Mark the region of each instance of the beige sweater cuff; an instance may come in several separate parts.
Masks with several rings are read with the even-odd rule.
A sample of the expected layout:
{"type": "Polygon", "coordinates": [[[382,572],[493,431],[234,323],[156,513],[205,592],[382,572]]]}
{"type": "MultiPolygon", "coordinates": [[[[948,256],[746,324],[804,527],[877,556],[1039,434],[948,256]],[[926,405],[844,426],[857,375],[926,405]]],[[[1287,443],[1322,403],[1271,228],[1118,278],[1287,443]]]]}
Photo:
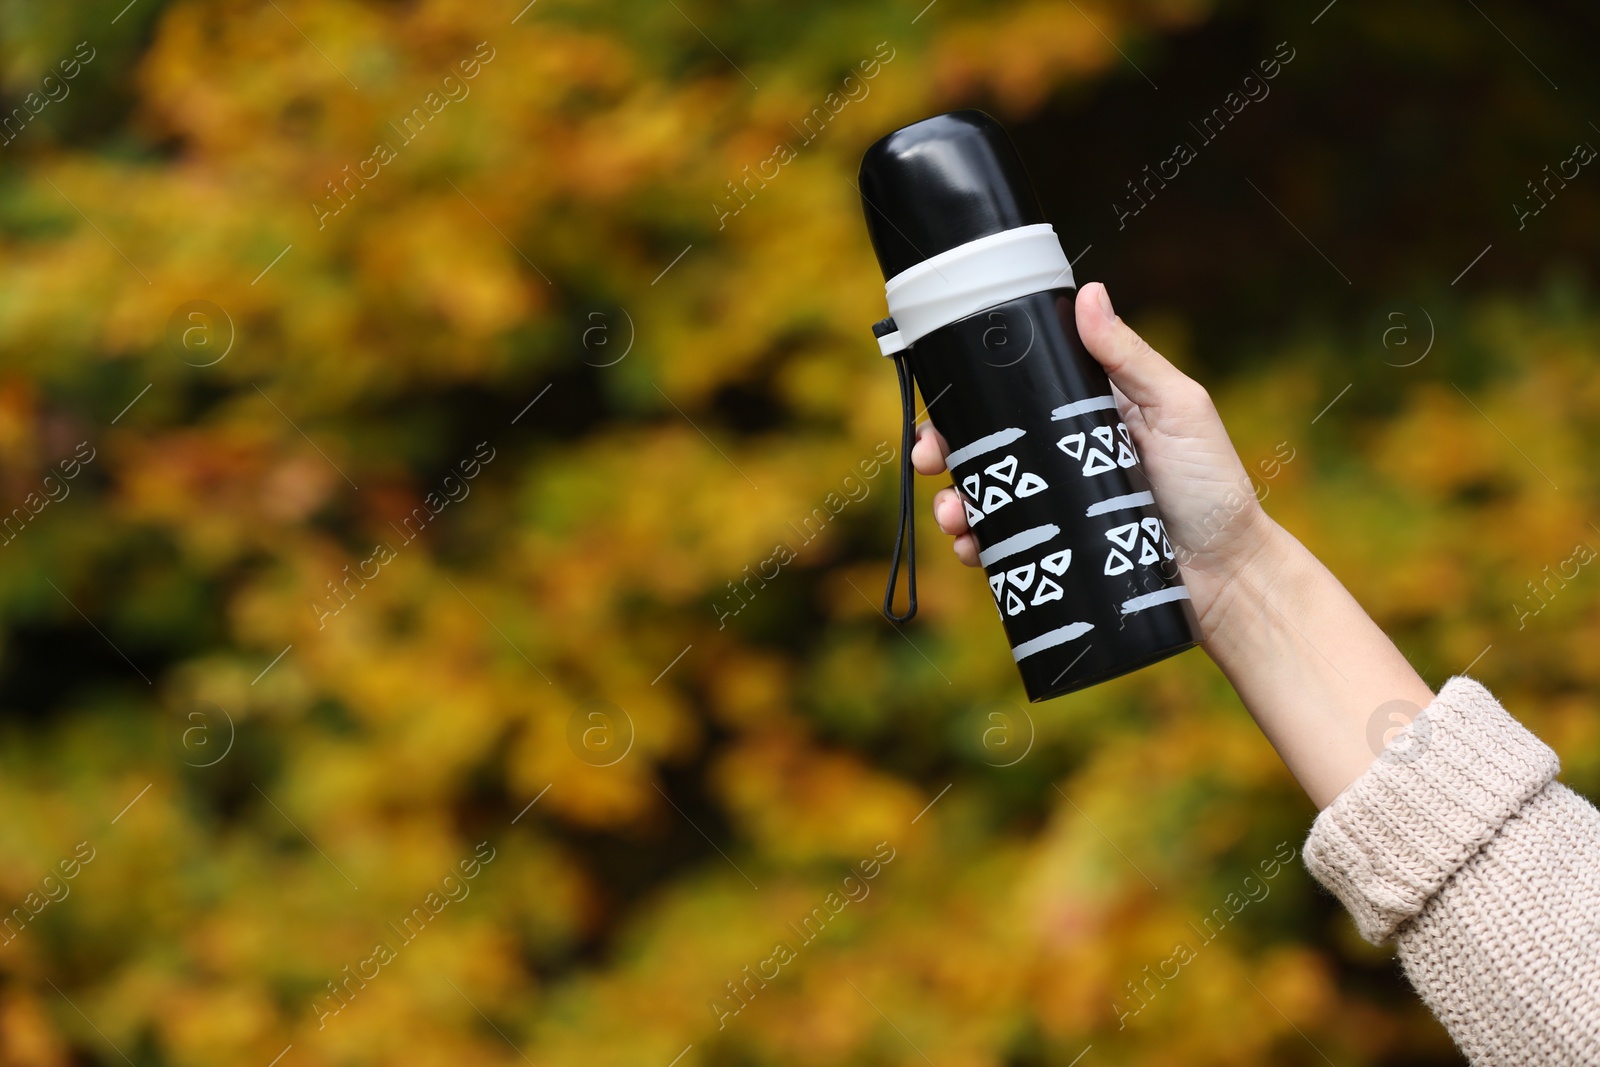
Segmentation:
{"type": "Polygon", "coordinates": [[[1375,944],[1388,940],[1402,924],[1419,913],[1431,897],[1560,769],[1555,753],[1509,715],[1483,686],[1465,677],[1452,678],[1416,720],[1399,732],[1372,766],[1317,817],[1302,854],[1311,874],[1346,905],[1364,938],[1375,944]]]}

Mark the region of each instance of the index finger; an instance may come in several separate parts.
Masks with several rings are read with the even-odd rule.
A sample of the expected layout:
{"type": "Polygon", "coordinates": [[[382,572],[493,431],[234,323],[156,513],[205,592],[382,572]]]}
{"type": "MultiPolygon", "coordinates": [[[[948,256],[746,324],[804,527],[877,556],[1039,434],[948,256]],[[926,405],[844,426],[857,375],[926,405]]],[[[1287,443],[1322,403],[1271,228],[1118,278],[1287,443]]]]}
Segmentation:
{"type": "Polygon", "coordinates": [[[922,475],[936,475],[946,470],[945,458],[948,454],[949,448],[943,437],[930,422],[923,422],[918,427],[916,433],[916,441],[912,451],[912,461],[916,470],[922,475]]]}

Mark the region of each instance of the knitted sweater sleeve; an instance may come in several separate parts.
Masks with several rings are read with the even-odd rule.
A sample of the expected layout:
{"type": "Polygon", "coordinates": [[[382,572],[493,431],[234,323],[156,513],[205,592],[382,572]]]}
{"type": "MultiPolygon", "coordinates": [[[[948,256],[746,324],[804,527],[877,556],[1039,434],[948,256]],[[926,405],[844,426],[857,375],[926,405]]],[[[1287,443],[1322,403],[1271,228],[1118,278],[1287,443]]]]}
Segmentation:
{"type": "Polygon", "coordinates": [[[1509,715],[1483,686],[1462,676],[1449,680],[1426,710],[1397,735],[1378,760],[1318,816],[1304,848],[1303,857],[1313,876],[1347,906],[1364,938],[1378,945],[1394,937],[1401,963],[1412,983],[1474,1065],[1600,1065],[1600,811],[1555,780],[1559,765],[1555,753],[1509,715]]]}

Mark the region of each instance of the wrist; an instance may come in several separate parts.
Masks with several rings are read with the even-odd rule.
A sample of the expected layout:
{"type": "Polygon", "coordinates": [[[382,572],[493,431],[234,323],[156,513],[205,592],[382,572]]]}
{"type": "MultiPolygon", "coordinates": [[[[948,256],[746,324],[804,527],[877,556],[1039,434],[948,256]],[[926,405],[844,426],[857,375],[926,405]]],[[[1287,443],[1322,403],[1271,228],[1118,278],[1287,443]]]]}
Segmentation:
{"type": "Polygon", "coordinates": [[[1270,605],[1285,599],[1292,603],[1297,599],[1293,594],[1297,574],[1302,574],[1304,569],[1298,565],[1311,557],[1296,538],[1257,507],[1250,519],[1250,525],[1236,540],[1236,549],[1213,575],[1217,587],[1209,609],[1201,620],[1207,652],[1223,666],[1228,653],[1240,645],[1247,631],[1262,624],[1264,613],[1271,614],[1270,605]]]}

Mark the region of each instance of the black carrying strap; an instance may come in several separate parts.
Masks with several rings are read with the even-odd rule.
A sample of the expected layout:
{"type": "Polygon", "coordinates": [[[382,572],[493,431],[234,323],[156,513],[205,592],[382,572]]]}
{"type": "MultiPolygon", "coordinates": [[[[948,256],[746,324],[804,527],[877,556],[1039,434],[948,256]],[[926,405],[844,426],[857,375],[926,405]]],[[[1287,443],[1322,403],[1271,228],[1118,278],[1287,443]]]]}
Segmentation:
{"type": "Polygon", "coordinates": [[[907,352],[903,350],[893,354],[899,383],[902,411],[902,432],[900,462],[900,487],[897,530],[891,566],[882,608],[884,615],[894,623],[909,622],[917,613],[914,504],[914,473],[911,454],[915,441],[915,416],[912,378],[907,352]],[[893,604],[903,552],[906,560],[908,604],[904,614],[895,614],[893,604]]]}

